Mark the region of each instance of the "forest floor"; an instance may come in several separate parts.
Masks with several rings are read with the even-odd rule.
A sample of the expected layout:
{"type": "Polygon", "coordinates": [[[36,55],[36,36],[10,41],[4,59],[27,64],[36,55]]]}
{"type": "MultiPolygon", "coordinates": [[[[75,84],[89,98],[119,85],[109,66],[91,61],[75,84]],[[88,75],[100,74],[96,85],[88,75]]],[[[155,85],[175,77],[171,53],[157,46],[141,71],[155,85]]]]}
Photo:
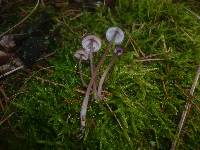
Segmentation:
{"type": "MultiPolygon", "coordinates": [[[[196,1],[173,3],[169,0],[118,0],[114,8],[100,7],[93,11],[72,7],[65,5],[61,8],[56,8],[51,4],[46,3],[46,6],[39,5],[29,18],[10,32],[16,36],[16,47],[10,51],[24,60],[27,67],[1,79],[1,93],[5,92],[7,96],[1,96],[0,129],[0,149],[101,149],[164,149],[170,149],[173,142],[177,139],[177,149],[200,149],[200,87],[197,86],[193,95],[189,92],[194,80],[200,61],[200,12],[200,3],[196,1]],[[92,97],[89,101],[85,131],[80,133],[80,112],[86,89],[82,84],[79,75],[80,71],[78,66],[79,62],[74,56],[75,52],[82,47],[81,43],[84,36],[91,34],[98,36],[101,40],[102,46],[100,50],[94,57],[94,65],[98,64],[99,59],[109,45],[105,37],[106,30],[114,25],[119,27],[125,32],[125,40],[121,46],[125,51],[117,60],[111,70],[103,86],[103,99],[99,100],[92,97]],[[191,103],[191,109],[179,137],[177,138],[178,125],[187,102],[191,103]],[[32,66],[31,56],[37,57],[40,52],[46,55],[53,54],[49,57],[45,57],[32,66]],[[32,54],[27,56],[27,52],[32,54]]],[[[35,6],[34,2],[13,1],[0,7],[0,35],[30,13],[35,6]]],[[[115,47],[111,46],[105,62],[98,72],[97,84],[111,58],[115,47]]],[[[86,62],[82,64],[83,77],[88,84],[90,80],[90,63],[86,62]]]]}

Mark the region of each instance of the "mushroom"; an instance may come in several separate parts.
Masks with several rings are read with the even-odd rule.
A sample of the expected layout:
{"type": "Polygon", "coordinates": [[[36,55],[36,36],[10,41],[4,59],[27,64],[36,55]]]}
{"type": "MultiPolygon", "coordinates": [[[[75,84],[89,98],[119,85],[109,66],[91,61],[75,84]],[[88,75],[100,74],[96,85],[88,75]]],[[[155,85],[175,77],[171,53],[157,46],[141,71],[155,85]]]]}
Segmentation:
{"type": "MultiPolygon", "coordinates": [[[[101,47],[101,40],[97,37],[93,35],[89,35],[85,37],[84,37],[82,41],[82,46],[89,54],[90,62],[91,76],[93,76],[94,72],[94,67],[93,58],[93,54],[94,52],[98,52],[101,47]]],[[[93,87],[93,88],[95,96],[96,96],[97,90],[95,81],[93,87]]]]}
{"type": "Polygon", "coordinates": [[[80,116],[81,122],[81,131],[83,132],[85,128],[86,122],[86,115],[87,111],[88,103],[90,96],[90,92],[92,87],[94,83],[99,70],[101,66],[104,62],[108,53],[109,53],[110,46],[111,46],[113,42],[116,44],[121,44],[124,38],[124,34],[122,30],[120,28],[116,27],[112,27],[107,30],[106,35],[107,40],[110,42],[110,45],[106,48],[104,53],[101,58],[98,64],[93,73],[93,75],[88,85],[83,102],[81,108],[80,116]]]}
{"type": "Polygon", "coordinates": [[[107,77],[107,75],[111,69],[116,60],[117,60],[118,56],[121,56],[122,55],[124,50],[122,49],[124,48],[122,48],[118,46],[117,46],[114,51],[113,55],[109,64],[105,70],[102,76],[101,77],[100,82],[99,80],[98,92],[97,93],[99,98],[102,99],[102,94],[101,96],[102,92],[102,87],[106,77],[107,77]]]}
{"type": "Polygon", "coordinates": [[[111,27],[107,30],[106,35],[107,40],[111,43],[114,43],[115,45],[119,45],[123,42],[124,38],[124,32],[118,27],[111,27]]]}
{"type": "Polygon", "coordinates": [[[88,86],[87,85],[83,78],[82,67],[82,61],[84,61],[88,60],[89,56],[89,53],[83,49],[80,49],[79,51],[78,49],[74,55],[75,58],[79,60],[79,73],[81,81],[84,87],[88,86]]]}
{"type": "Polygon", "coordinates": [[[84,60],[84,61],[88,60],[89,56],[89,53],[83,49],[80,49],[79,51],[78,49],[74,55],[75,58],[79,60],[84,60]]]}

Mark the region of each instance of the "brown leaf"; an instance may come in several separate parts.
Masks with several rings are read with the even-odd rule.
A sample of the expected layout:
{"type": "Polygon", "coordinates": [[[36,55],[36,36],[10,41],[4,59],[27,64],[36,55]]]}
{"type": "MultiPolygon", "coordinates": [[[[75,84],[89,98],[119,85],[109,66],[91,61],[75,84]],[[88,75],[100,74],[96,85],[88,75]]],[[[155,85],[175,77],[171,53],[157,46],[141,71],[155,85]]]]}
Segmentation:
{"type": "Polygon", "coordinates": [[[0,51],[0,65],[2,65],[6,63],[9,59],[9,55],[2,51],[0,51]]]}
{"type": "Polygon", "coordinates": [[[0,41],[0,45],[5,48],[7,49],[12,48],[16,46],[13,35],[5,35],[5,37],[4,35],[0,41]]]}

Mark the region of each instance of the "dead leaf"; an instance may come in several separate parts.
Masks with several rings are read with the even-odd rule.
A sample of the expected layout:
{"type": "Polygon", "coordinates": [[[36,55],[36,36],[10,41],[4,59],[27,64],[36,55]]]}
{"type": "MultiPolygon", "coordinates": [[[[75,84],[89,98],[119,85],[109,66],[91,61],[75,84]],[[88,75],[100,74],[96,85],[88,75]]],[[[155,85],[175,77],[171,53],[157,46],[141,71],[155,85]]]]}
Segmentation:
{"type": "Polygon", "coordinates": [[[9,55],[6,53],[2,51],[0,51],[0,65],[2,65],[6,63],[9,59],[9,55]]]}
{"type": "Polygon", "coordinates": [[[12,48],[16,46],[13,35],[5,35],[5,37],[4,35],[0,41],[0,45],[5,48],[7,49],[12,48]]]}

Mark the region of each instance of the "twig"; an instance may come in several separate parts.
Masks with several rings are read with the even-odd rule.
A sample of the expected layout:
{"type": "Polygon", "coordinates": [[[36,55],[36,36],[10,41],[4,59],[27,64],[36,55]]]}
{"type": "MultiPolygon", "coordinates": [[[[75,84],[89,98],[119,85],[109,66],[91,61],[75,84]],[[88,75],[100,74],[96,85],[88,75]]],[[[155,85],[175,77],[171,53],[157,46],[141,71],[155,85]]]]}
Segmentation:
{"type": "Polygon", "coordinates": [[[49,57],[54,56],[52,55],[56,54],[56,52],[52,52],[48,54],[47,54],[36,60],[36,62],[46,59],[49,57]]]}
{"type": "Polygon", "coordinates": [[[45,82],[51,84],[55,86],[58,86],[65,87],[65,85],[52,81],[44,79],[40,77],[34,77],[34,78],[43,82],[45,82]]]}
{"type": "MultiPolygon", "coordinates": [[[[188,101],[185,106],[185,109],[182,114],[181,119],[178,126],[178,131],[175,137],[175,139],[172,144],[171,149],[171,150],[175,150],[176,149],[176,145],[179,138],[184,124],[187,116],[189,112],[190,108],[191,110],[192,103],[189,101],[188,101]]],[[[194,79],[192,86],[190,90],[190,96],[193,96],[194,94],[194,92],[198,82],[200,74],[200,66],[198,66],[198,67],[195,78],[194,79]]]]}
{"type": "Polygon", "coordinates": [[[38,0],[35,6],[29,14],[16,24],[12,27],[10,28],[6,31],[1,34],[0,33],[0,38],[14,29],[18,26],[20,25],[28,19],[36,10],[39,5],[40,1],[41,0],[38,0]]]}
{"type": "Polygon", "coordinates": [[[0,126],[7,120],[15,113],[13,112],[6,117],[7,118],[1,119],[0,124],[0,126]]]}
{"type": "Polygon", "coordinates": [[[15,72],[24,68],[24,66],[20,66],[16,68],[15,69],[5,73],[6,74],[0,75],[0,79],[1,79],[15,72]]]}
{"type": "Polygon", "coordinates": [[[185,7],[186,10],[190,12],[190,13],[196,17],[198,17],[196,18],[200,20],[200,16],[191,10],[185,7]]]}
{"type": "Polygon", "coordinates": [[[119,125],[122,130],[123,128],[121,122],[119,120],[116,115],[113,111],[109,105],[109,104],[106,103],[106,105],[111,113],[112,113],[119,125]]]}
{"type": "Polygon", "coordinates": [[[158,61],[163,60],[165,59],[156,58],[154,59],[139,59],[134,61],[139,62],[143,62],[154,61],[158,61]]]}

